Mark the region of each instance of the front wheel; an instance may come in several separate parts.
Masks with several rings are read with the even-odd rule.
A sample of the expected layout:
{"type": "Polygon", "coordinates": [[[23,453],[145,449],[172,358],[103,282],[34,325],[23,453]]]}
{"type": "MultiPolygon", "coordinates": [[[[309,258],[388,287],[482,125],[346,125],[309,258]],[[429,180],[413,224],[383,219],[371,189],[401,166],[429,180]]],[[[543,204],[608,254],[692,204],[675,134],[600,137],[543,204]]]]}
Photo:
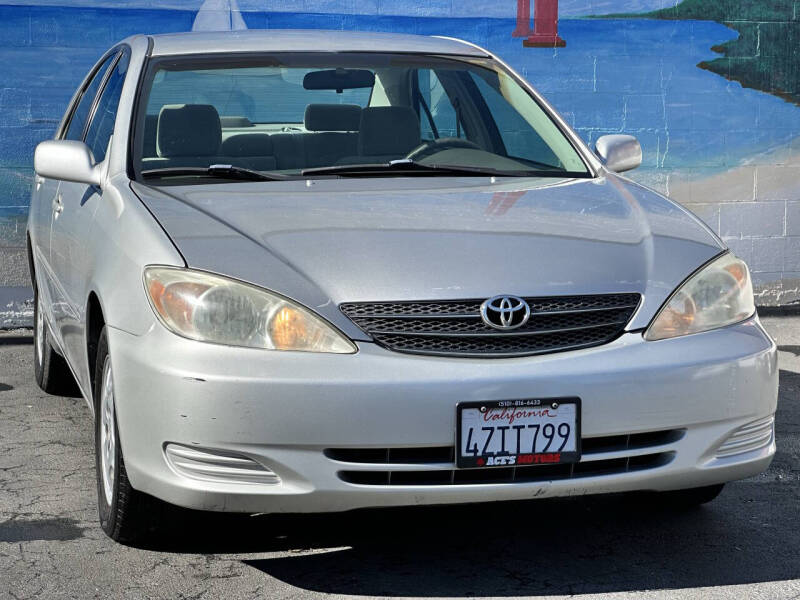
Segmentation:
{"type": "Polygon", "coordinates": [[[133,489],[128,479],[119,438],[119,431],[117,426],[112,364],[108,346],[107,331],[104,326],[98,342],[94,386],[96,472],[99,518],[102,529],[113,540],[125,543],[141,540],[157,526],[160,515],[160,501],[133,489]]]}

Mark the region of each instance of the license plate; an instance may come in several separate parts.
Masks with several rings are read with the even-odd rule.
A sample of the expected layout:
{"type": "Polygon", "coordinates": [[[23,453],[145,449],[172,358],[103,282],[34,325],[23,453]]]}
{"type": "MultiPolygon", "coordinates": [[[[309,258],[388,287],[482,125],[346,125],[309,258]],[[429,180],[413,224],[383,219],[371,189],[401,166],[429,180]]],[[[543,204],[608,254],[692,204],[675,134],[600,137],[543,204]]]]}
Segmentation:
{"type": "Polygon", "coordinates": [[[522,466],[578,462],[580,455],[580,398],[557,398],[461,403],[457,404],[457,448],[456,463],[459,468],[522,466]]]}

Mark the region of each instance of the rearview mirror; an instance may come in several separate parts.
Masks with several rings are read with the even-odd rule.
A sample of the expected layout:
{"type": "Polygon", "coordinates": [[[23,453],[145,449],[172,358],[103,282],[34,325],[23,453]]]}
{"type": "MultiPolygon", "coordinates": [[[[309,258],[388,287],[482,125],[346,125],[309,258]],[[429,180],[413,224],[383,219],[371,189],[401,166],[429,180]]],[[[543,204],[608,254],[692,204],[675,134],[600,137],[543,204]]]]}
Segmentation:
{"type": "Polygon", "coordinates": [[[375,82],[375,76],[371,71],[362,69],[350,69],[339,68],[329,70],[313,71],[306,74],[303,81],[303,87],[308,90],[336,90],[339,94],[345,89],[366,88],[373,87],[375,82]]]}
{"type": "Polygon", "coordinates": [[[613,172],[622,172],[634,169],[640,166],[642,162],[642,150],[638,141],[635,137],[628,135],[606,135],[601,137],[596,141],[595,148],[595,152],[602,161],[607,169],[613,172]]]}
{"type": "Polygon", "coordinates": [[[35,149],[34,162],[35,171],[40,177],[93,185],[100,185],[102,177],[100,165],[95,164],[93,154],[87,145],[81,141],[63,140],[51,140],[40,143],[35,149]]]}

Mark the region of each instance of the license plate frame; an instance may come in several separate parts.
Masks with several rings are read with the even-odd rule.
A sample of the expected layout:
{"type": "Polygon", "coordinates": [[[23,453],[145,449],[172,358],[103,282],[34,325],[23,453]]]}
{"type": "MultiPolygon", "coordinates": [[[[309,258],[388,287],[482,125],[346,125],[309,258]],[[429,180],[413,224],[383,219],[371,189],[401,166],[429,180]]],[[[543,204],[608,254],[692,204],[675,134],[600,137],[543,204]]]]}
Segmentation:
{"type": "Polygon", "coordinates": [[[508,467],[578,463],[581,457],[581,399],[577,397],[560,397],[556,398],[535,398],[511,400],[458,402],[456,406],[456,441],[455,450],[456,468],[461,469],[508,467]],[[574,433],[575,451],[550,452],[493,454],[495,453],[462,456],[463,424],[462,412],[467,409],[504,409],[520,408],[543,409],[552,408],[554,404],[558,407],[565,404],[574,404],[574,433]],[[498,456],[503,456],[505,460],[495,461],[498,456]],[[490,462],[489,457],[495,459],[490,462]]]}

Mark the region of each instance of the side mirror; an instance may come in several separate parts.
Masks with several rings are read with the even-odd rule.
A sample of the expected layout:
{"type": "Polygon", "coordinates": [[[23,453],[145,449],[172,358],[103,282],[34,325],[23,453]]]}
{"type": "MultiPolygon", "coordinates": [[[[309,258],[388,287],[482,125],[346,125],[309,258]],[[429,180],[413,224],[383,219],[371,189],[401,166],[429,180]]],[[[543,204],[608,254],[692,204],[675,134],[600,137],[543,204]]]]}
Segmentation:
{"type": "Polygon", "coordinates": [[[642,162],[642,150],[638,141],[635,137],[627,135],[606,135],[601,137],[596,141],[595,148],[595,152],[604,164],[607,169],[613,172],[622,172],[634,169],[640,166],[642,162]]]}
{"type": "Polygon", "coordinates": [[[34,161],[35,172],[41,177],[100,186],[102,175],[100,165],[95,164],[93,154],[87,145],[81,141],[63,140],[52,140],[39,143],[35,150],[34,161]]]}

